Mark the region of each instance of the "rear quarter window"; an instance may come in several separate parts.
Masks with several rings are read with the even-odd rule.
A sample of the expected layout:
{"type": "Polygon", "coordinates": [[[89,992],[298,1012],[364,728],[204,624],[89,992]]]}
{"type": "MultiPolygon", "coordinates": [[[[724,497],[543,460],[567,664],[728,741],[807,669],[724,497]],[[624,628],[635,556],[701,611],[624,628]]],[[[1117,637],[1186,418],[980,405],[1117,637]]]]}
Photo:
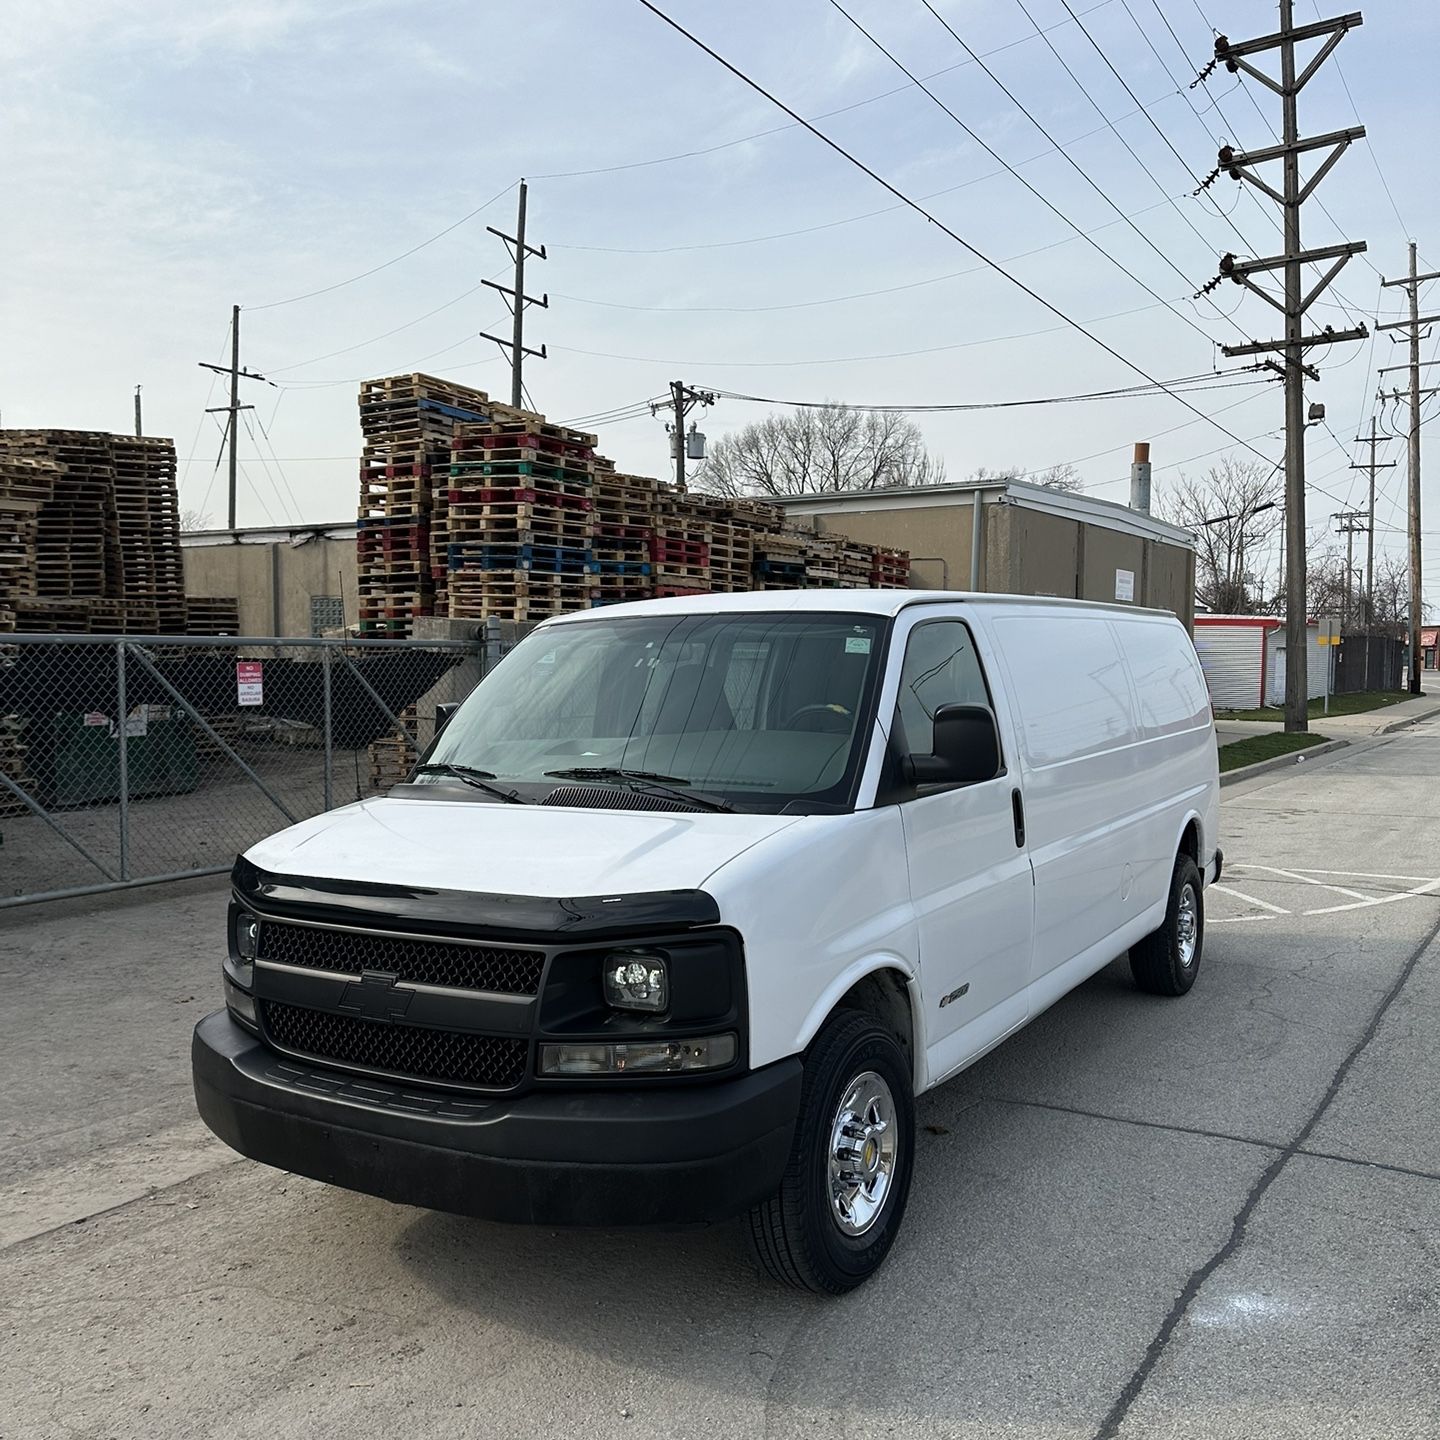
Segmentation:
{"type": "Polygon", "coordinates": [[[1132,739],[1135,731],[1129,680],[1110,622],[1102,616],[1062,615],[1043,617],[1000,617],[994,622],[1004,650],[1022,745],[1032,766],[1055,764],[1100,752],[1132,739]]]}
{"type": "Polygon", "coordinates": [[[1162,622],[1118,621],[1114,627],[1134,681],[1142,729],[1148,735],[1179,732],[1208,723],[1209,697],[1190,639],[1179,626],[1162,622]]]}

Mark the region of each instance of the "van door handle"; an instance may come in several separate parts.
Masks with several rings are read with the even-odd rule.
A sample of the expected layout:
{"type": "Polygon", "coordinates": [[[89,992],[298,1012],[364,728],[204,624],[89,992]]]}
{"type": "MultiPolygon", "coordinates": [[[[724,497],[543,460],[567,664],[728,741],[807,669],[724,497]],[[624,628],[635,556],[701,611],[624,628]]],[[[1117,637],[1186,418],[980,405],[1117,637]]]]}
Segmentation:
{"type": "Polygon", "coordinates": [[[1012,807],[1015,839],[1017,847],[1023,848],[1025,844],[1025,823],[1023,802],[1020,789],[1012,789],[1012,807]]]}

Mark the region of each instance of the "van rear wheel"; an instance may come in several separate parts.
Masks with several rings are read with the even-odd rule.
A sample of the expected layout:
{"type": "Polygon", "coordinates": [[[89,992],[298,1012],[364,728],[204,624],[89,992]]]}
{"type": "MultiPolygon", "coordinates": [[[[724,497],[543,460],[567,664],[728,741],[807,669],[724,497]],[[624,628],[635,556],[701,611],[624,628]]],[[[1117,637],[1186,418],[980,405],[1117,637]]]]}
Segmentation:
{"type": "Polygon", "coordinates": [[[1193,858],[1183,852],[1177,859],[1172,876],[1165,920],[1161,927],[1131,948],[1130,961],[1133,976],[1139,988],[1154,994],[1178,997],[1188,992],[1196,981],[1201,962],[1204,936],[1204,907],[1201,875],[1193,858]]]}
{"type": "Polygon", "coordinates": [[[877,1270],[889,1252],[903,1217],[913,1168],[914,1104],[909,1060],[893,1035],[868,1015],[841,1010],[824,1025],[806,1058],[800,1110],[790,1156],[779,1191],[749,1211],[745,1231],[757,1263],[774,1278],[796,1288],[837,1296],[856,1287],[877,1270]]]}

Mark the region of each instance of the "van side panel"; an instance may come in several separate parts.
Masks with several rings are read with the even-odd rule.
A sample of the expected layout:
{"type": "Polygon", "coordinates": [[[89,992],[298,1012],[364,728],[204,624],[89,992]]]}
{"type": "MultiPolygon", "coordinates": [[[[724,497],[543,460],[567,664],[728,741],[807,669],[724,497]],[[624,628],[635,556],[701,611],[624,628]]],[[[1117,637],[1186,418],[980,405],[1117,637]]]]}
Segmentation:
{"type": "MultiPolygon", "coordinates": [[[[1035,877],[1035,930],[1032,984],[1082,953],[1105,950],[1121,927],[1138,855],[1135,819],[1152,800],[1138,781],[1136,747],[1139,733],[1130,678],[1108,615],[1057,608],[1052,611],[994,615],[992,622],[1008,677],[1013,719],[1023,758],[1027,838],[1035,877]]],[[[1115,942],[1110,959],[1124,947],[1115,942]]]]}
{"type": "MultiPolygon", "coordinates": [[[[916,929],[907,873],[905,842],[899,807],[893,805],[844,815],[806,817],[742,853],[703,881],[703,888],[715,898],[726,921],[744,936],[750,1016],[750,1064],[754,1069],[803,1050],[841,994],[872,969],[894,968],[913,981],[918,979],[916,929]]],[[[916,1056],[924,1055],[923,1014],[915,1017],[916,1056]]],[[[917,1089],[925,1084],[917,1067],[917,1089]]]]}
{"type": "Polygon", "coordinates": [[[1216,843],[1214,797],[1218,790],[1218,764],[1208,692],[1189,637],[1177,623],[1139,617],[1111,622],[1133,681],[1140,738],[1135,753],[1135,785],[1150,800],[1138,817],[1138,845],[1130,894],[1124,905],[1123,919],[1128,923],[1166,900],[1177,848],[1187,823],[1194,818],[1201,832],[1200,863],[1203,868],[1216,843]]]}

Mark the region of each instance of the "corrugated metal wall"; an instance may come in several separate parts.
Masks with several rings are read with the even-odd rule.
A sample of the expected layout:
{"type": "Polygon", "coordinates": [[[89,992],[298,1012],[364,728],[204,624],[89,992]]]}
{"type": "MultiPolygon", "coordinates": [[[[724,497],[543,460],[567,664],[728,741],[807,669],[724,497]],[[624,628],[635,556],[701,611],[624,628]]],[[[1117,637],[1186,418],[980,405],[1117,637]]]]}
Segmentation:
{"type": "Polygon", "coordinates": [[[1261,705],[1262,648],[1266,631],[1259,626],[1244,624],[1210,624],[1197,622],[1194,632],[1195,646],[1204,671],[1213,706],[1217,709],[1249,709],[1261,705]]]}
{"type": "MultiPolygon", "coordinates": [[[[1285,704],[1285,631],[1283,626],[1269,632],[1267,640],[1269,651],[1266,682],[1267,704],[1281,706],[1285,704]]],[[[1307,690],[1310,699],[1320,698],[1326,693],[1328,668],[1331,662],[1331,649],[1318,644],[1318,628],[1312,625],[1308,631],[1307,690]]]]}

